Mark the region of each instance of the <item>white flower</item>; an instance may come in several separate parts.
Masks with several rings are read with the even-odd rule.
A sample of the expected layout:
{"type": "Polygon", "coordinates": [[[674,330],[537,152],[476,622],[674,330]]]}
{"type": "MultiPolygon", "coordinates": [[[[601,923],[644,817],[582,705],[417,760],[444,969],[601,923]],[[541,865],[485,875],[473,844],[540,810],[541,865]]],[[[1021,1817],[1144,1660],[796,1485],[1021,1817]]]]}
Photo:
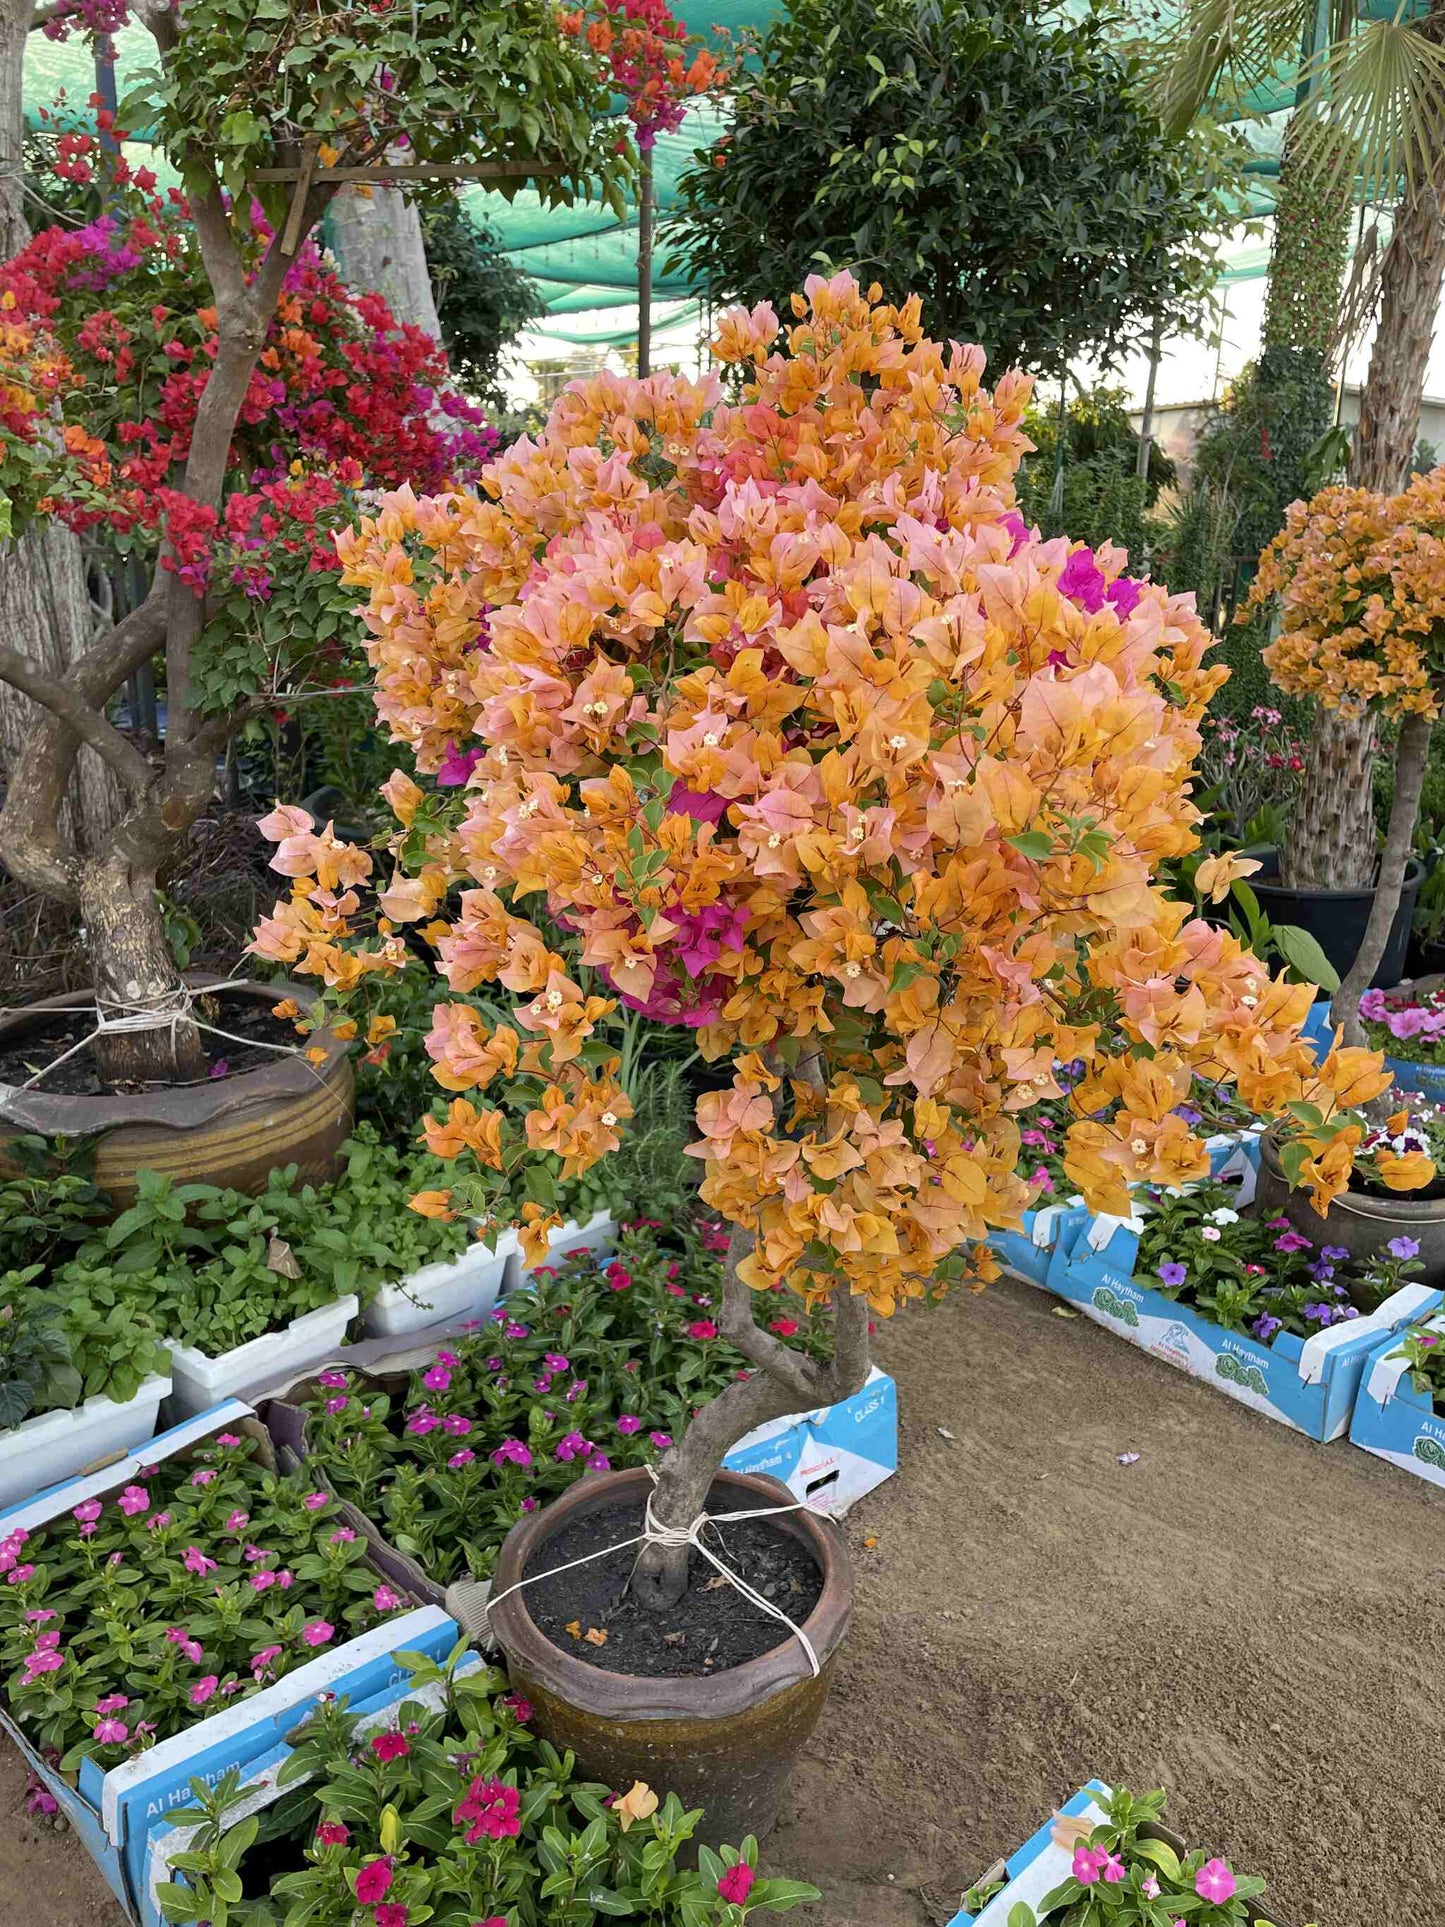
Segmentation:
{"type": "Polygon", "coordinates": [[[1224,1225],[1237,1223],[1240,1221],[1239,1214],[1230,1208],[1219,1208],[1210,1214],[1210,1222],[1215,1225],[1224,1225]]]}
{"type": "Polygon", "coordinates": [[[1204,1240],[1212,1243],[1220,1241],[1222,1237],[1222,1231],[1212,1224],[1201,1227],[1200,1235],[1204,1240]]]}
{"type": "Polygon", "coordinates": [[[1149,1146],[1145,1140],[1137,1138],[1131,1142],[1131,1151],[1134,1156],[1141,1157],[1147,1154],[1149,1146]]]}

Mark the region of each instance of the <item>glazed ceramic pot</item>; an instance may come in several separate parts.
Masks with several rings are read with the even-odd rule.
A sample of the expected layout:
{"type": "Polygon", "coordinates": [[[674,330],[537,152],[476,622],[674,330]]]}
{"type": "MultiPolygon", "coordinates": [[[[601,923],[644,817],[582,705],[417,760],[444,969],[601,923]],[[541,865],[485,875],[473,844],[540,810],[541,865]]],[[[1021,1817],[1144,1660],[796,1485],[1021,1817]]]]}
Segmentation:
{"type": "MultiPolygon", "coordinates": [[[[97,1141],[93,1179],[120,1210],[134,1200],[137,1170],[148,1167],[181,1182],[200,1182],[247,1191],[260,1189],[272,1169],[295,1163],[299,1182],[323,1183],[337,1174],[341,1145],[351,1133],[354,1108],[354,1075],[347,1044],[324,1030],[307,1041],[325,1052],[321,1063],[278,1053],[256,1068],[209,1081],[133,1094],[65,1095],[0,1083],[0,1174],[14,1169],[5,1162],[5,1143],[23,1134],[97,1141]]],[[[89,992],[77,992],[40,1001],[0,1020],[0,1044],[10,1044],[44,1027],[57,1013],[90,1003],[89,992]]],[[[272,1005],[285,996],[306,1008],[315,993],[284,983],[228,986],[222,1000],[272,1005]]],[[[204,979],[192,978],[193,988],[204,988],[204,979]]]]}
{"type": "MultiPolygon", "coordinates": [[[[823,1709],[852,1607],[853,1577],[845,1540],[835,1523],[806,1509],[781,1513],[773,1527],[809,1548],[822,1572],[822,1593],[803,1626],[821,1667],[816,1677],[798,1639],[791,1637],[756,1659],[707,1676],[654,1678],[612,1673],[563,1651],[540,1630],[528,1612],[526,1588],[501,1597],[531,1569],[545,1569],[547,1543],[580,1518],[622,1502],[641,1508],[651,1485],[646,1468],[589,1476],[513,1528],[502,1547],[495,1575],[491,1629],[505,1656],[512,1684],[533,1706],[532,1729],[560,1750],[573,1750],[583,1775],[624,1791],[640,1778],[660,1793],[676,1792],[686,1807],[704,1809],[697,1839],[711,1845],[766,1834],[775,1823],[790,1775],[823,1709]]],[[[708,1509],[720,1512],[796,1504],[786,1487],[765,1477],[720,1471],[708,1509]]]]}

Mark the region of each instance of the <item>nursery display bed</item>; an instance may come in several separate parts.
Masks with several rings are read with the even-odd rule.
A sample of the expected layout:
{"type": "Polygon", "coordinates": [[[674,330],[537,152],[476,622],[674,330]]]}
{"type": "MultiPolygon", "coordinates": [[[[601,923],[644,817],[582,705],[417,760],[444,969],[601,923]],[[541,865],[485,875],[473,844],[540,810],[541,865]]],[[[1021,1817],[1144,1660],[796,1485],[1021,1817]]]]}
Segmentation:
{"type": "MultiPolygon", "coordinates": [[[[1094,1775],[1171,1787],[1171,1824],[1268,1879],[1284,1918],[1345,1927],[1434,1918],[1445,1873],[1436,1765],[1445,1747],[1445,1708],[1417,1682],[1440,1677],[1445,1641],[1438,1617],[1445,1496],[1347,1444],[1320,1445],[1226,1400],[1016,1281],[1002,1280],[980,1297],[960,1297],[883,1333],[879,1362],[903,1385],[901,1475],[858,1504],[846,1527],[858,1571],[858,1606],[831,1697],[767,1850],[770,1867],[821,1885],[828,1901],[788,1917],[803,1927],[939,1927],[980,1869],[1032,1832],[1051,1806],[1094,1775]]],[[[0,1809],[9,1824],[0,1866],[0,1918],[36,1927],[119,1927],[120,1917],[72,1844],[23,1814],[24,1774],[9,1749],[0,1752],[0,1809]]]]}

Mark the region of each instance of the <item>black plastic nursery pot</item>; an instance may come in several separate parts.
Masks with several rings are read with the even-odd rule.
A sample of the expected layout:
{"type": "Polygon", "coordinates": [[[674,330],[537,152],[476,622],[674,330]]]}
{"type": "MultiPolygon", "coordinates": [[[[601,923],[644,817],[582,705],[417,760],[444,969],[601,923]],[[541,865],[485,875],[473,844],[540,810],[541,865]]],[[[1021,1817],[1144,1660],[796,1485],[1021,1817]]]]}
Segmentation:
{"type": "Polygon", "coordinates": [[[1402,1195],[1385,1196],[1349,1188],[1333,1201],[1323,1218],[1312,1208],[1308,1188],[1290,1189],[1271,1133],[1264,1134],[1254,1207],[1261,1218],[1285,1215],[1294,1227],[1316,1245],[1327,1243],[1346,1248],[1354,1258],[1367,1261],[1385,1252],[1391,1240],[1404,1235],[1419,1242],[1419,1259],[1425,1268],[1420,1282],[1433,1287],[1445,1283],[1445,1198],[1414,1200],[1402,1195]]]}
{"type": "MultiPolygon", "coordinates": [[[[545,1509],[519,1521],[503,1543],[495,1575],[490,1625],[506,1661],[513,1685],[533,1706],[532,1729],[560,1750],[573,1749],[583,1773],[623,1793],[637,1780],[705,1811],[697,1838],[710,1845],[766,1834],[775,1823],[792,1770],[825,1704],[852,1609],[853,1574],[844,1536],[832,1521],[805,1509],[780,1513],[769,1526],[810,1551],[821,1573],[822,1591],[802,1625],[821,1667],[816,1677],[798,1640],[792,1637],[756,1658],[711,1674],[654,1678],[608,1671],[573,1656],[541,1631],[528,1608],[528,1589],[508,1592],[529,1573],[547,1568],[546,1549],[566,1527],[622,1502],[640,1510],[651,1487],[644,1468],[585,1477],[545,1509]]],[[[791,1506],[793,1495],[773,1479],[724,1471],[718,1474],[708,1506],[712,1512],[791,1506]]]]}
{"type": "MultiPolygon", "coordinates": [[[[1341,978],[1345,978],[1361,946],[1375,895],[1375,888],[1346,890],[1288,888],[1278,881],[1278,851],[1262,851],[1263,870],[1248,881],[1270,923],[1299,926],[1312,934],[1341,978]]],[[[1401,898],[1379,968],[1372,980],[1372,987],[1392,988],[1404,976],[1415,901],[1424,873],[1422,864],[1412,856],[1407,866],[1401,898]]]]}

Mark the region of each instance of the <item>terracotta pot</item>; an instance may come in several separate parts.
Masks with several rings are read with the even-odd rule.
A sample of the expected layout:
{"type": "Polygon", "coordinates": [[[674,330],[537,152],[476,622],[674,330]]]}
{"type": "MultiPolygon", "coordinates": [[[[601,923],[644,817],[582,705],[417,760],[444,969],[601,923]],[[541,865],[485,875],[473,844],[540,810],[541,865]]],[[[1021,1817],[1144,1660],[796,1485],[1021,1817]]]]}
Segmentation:
{"type": "MultiPolygon", "coordinates": [[[[766,1835],[776,1820],[791,1772],[822,1711],[851,1612],[854,1581],[846,1543],[835,1523],[806,1510],[780,1514],[774,1528],[807,1545],[819,1563],[824,1580],[821,1596],[804,1626],[822,1668],[815,1678],[799,1642],[793,1637],[760,1657],[713,1676],[657,1679],[610,1673],[560,1649],[538,1629],[527,1609],[525,1589],[503,1598],[489,1616],[514,1686],[534,1707],[533,1729],[560,1750],[573,1749],[583,1774],[622,1791],[640,1778],[662,1795],[676,1791],[685,1807],[705,1810],[697,1838],[711,1845],[766,1835]]],[[[624,1500],[641,1505],[651,1485],[646,1468],[589,1476],[511,1530],[501,1550],[494,1580],[494,1597],[521,1579],[555,1534],[579,1517],[624,1500]]],[[[712,1509],[724,1511],[794,1504],[788,1489],[773,1479],[722,1471],[715,1482],[712,1509]]]]}
{"type": "MultiPolygon", "coordinates": [[[[337,1174],[340,1147],[353,1129],[354,1075],[347,1044],[323,1031],[310,1041],[326,1051],[324,1062],[313,1066],[302,1057],[280,1055],[259,1067],[210,1082],[132,1095],[64,1095],[0,1084],[0,1173],[13,1174],[4,1146],[16,1136],[30,1133],[79,1139],[98,1137],[94,1179],[120,1210],[135,1199],[137,1170],[148,1168],[168,1174],[178,1182],[203,1182],[244,1191],[260,1189],[271,1169],[296,1163],[299,1182],[324,1182],[337,1174]]],[[[49,1013],[89,1003],[89,992],[77,992],[48,999],[0,1020],[0,1041],[9,1042],[39,1027],[49,1013]]],[[[315,994],[290,984],[242,984],[226,990],[225,997],[271,1005],[288,995],[304,1008],[315,994]]],[[[189,980],[199,988],[206,979],[199,973],[189,980]]]]}
{"type": "Polygon", "coordinates": [[[1255,1207],[1260,1218],[1286,1215],[1295,1228],[1317,1246],[1326,1243],[1344,1247],[1354,1257],[1366,1261],[1384,1252],[1391,1239],[1404,1235],[1419,1241],[1419,1257],[1426,1270],[1419,1281],[1435,1287],[1445,1281],[1445,1198],[1414,1202],[1403,1196],[1378,1196],[1351,1188],[1333,1201],[1325,1218],[1314,1211],[1307,1188],[1292,1190],[1281,1167],[1271,1133],[1263,1135],[1255,1207]]]}

